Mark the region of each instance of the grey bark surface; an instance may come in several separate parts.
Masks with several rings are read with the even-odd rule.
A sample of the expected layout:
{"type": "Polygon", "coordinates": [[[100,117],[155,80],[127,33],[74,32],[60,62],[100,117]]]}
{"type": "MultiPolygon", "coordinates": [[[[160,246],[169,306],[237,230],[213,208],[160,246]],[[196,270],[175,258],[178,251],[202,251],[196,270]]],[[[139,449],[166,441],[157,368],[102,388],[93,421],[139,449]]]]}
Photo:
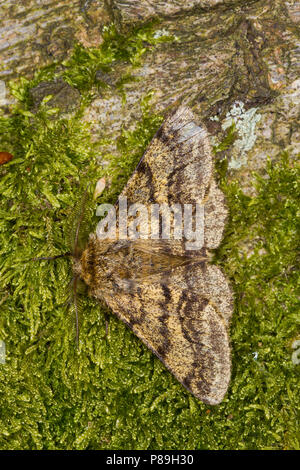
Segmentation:
{"type": "MultiPolygon", "coordinates": [[[[159,19],[157,34],[168,34],[176,37],[175,41],[160,44],[146,52],[139,67],[116,63],[106,79],[112,84],[125,73],[132,74],[138,81],[125,85],[127,99],[125,105],[113,85],[101,93],[86,110],[85,119],[93,122],[93,133],[95,141],[104,137],[117,137],[122,127],[132,128],[140,116],[140,101],[147,91],[153,90],[152,106],[155,111],[164,112],[178,102],[187,103],[207,126],[212,144],[218,144],[226,134],[226,130],[234,120],[236,125],[236,140],[227,155],[230,161],[231,174],[240,177],[241,184],[251,192],[247,182],[251,170],[265,167],[267,157],[276,158],[284,150],[295,156],[299,153],[300,51],[299,36],[300,2],[295,0],[286,1],[274,0],[231,1],[227,0],[159,1],[143,0],[139,3],[134,0],[78,1],[63,2],[28,0],[17,6],[12,0],[5,0],[0,6],[5,15],[0,28],[1,79],[5,81],[9,78],[22,75],[31,76],[36,68],[62,59],[70,54],[75,38],[86,46],[101,44],[101,31],[104,24],[114,21],[120,31],[126,31],[132,27],[154,17],[159,19]]],[[[112,144],[107,150],[117,152],[112,144]]]]}

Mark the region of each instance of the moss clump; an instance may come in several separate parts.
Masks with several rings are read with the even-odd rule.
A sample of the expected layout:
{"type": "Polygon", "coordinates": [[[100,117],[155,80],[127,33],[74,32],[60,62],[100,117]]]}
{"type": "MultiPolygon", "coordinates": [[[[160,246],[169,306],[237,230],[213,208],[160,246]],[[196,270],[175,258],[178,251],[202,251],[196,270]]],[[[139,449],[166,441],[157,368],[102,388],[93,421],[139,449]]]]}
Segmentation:
{"type": "MultiPolygon", "coordinates": [[[[56,111],[42,104],[36,116],[29,111],[29,89],[54,72],[47,68],[32,82],[22,81],[13,89],[20,102],[9,118],[1,118],[1,148],[14,154],[15,159],[0,168],[1,219],[0,226],[0,339],[6,342],[6,364],[0,364],[0,449],[299,449],[298,421],[299,399],[299,368],[292,363],[290,343],[299,333],[297,286],[299,231],[297,216],[299,205],[299,171],[285,153],[278,163],[268,163],[266,178],[256,177],[256,197],[247,197],[240,189],[238,183],[227,184],[224,170],[219,182],[227,196],[231,214],[224,240],[214,259],[227,273],[235,289],[236,305],[231,331],[233,355],[233,372],[231,386],[223,403],[215,407],[208,407],[194,399],[132,333],[105,308],[85,295],[81,295],[81,310],[80,349],[76,350],[73,316],[68,312],[68,287],[72,274],[69,260],[31,262],[32,257],[58,254],[68,250],[68,221],[87,183],[109,173],[112,185],[101,195],[101,200],[112,203],[122,188],[161,121],[161,117],[150,113],[148,98],[142,102],[143,117],[134,131],[122,133],[119,143],[120,158],[112,157],[106,170],[96,164],[95,153],[89,139],[89,129],[81,121],[82,108],[71,118],[49,119],[56,111]]],[[[85,89],[86,80],[67,76],[81,90],[84,99],[93,90],[94,78],[85,89]]],[[[84,75],[84,65],[74,52],[72,70],[84,75]]],[[[96,70],[99,66],[98,58],[88,54],[87,70],[96,70]]],[[[132,56],[122,55],[121,59],[128,62],[132,56]]],[[[121,43],[127,39],[118,36],[121,43]]]]}

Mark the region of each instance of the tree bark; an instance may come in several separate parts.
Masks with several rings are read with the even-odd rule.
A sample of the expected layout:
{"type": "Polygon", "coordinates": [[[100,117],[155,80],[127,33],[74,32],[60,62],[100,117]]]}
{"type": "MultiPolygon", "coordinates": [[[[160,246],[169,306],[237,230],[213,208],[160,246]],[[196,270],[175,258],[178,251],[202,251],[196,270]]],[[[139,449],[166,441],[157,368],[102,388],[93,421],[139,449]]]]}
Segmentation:
{"type": "MultiPolygon", "coordinates": [[[[152,102],[153,108],[161,113],[179,101],[190,105],[209,130],[212,144],[217,146],[225,137],[230,125],[235,122],[236,139],[230,149],[218,153],[218,158],[228,156],[230,172],[234,177],[240,175],[240,180],[245,189],[251,190],[248,176],[253,169],[264,169],[268,155],[275,160],[284,149],[295,157],[299,152],[299,110],[300,94],[299,59],[300,50],[299,39],[300,3],[295,0],[197,0],[141,1],[129,0],[85,1],[73,0],[69,2],[44,0],[42,6],[38,0],[28,0],[17,5],[11,0],[5,0],[1,6],[4,17],[1,27],[0,51],[2,60],[0,79],[4,80],[21,75],[32,76],[36,68],[69,56],[75,38],[86,46],[97,46],[102,42],[101,33],[103,25],[113,21],[121,32],[155,17],[159,19],[156,34],[167,34],[177,39],[171,42],[159,44],[146,53],[139,67],[116,63],[110,77],[112,82],[126,72],[139,80],[125,86],[127,99],[125,104],[114,88],[101,93],[86,110],[85,119],[95,121],[93,131],[95,139],[103,137],[118,137],[122,126],[128,127],[133,126],[140,115],[140,101],[147,91],[154,91],[152,102]]],[[[109,150],[117,151],[112,145],[109,150]]]]}

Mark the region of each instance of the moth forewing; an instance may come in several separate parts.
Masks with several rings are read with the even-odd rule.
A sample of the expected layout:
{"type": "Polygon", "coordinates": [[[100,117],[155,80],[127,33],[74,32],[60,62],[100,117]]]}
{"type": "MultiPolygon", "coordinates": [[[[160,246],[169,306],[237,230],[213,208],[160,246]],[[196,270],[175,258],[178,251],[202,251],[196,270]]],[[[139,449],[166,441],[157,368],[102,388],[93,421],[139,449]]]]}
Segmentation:
{"type": "MultiPolygon", "coordinates": [[[[227,211],[223,194],[217,186],[213,176],[213,162],[207,133],[203,125],[197,125],[191,109],[181,106],[176,112],[167,118],[155,136],[121,194],[131,204],[144,204],[150,212],[152,204],[185,206],[184,204],[200,205],[204,206],[204,229],[203,246],[190,250],[184,233],[182,240],[151,239],[151,224],[144,224],[144,240],[118,240],[120,229],[117,221],[116,239],[99,239],[97,235],[91,235],[87,246],[77,267],[77,271],[89,286],[92,295],[106,302],[112,310],[157,356],[180,382],[195,396],[204,402],[214,405],[221,402],[227,390],[230,379],[231,364],[228,328],[233,308],[233,301],[230,285],[219,268],[209,263],[209,250],[217,248],[221,241],[227,215],[227,211]]],[[[116,204],[116,221],[120,210],[116,204]]]]}

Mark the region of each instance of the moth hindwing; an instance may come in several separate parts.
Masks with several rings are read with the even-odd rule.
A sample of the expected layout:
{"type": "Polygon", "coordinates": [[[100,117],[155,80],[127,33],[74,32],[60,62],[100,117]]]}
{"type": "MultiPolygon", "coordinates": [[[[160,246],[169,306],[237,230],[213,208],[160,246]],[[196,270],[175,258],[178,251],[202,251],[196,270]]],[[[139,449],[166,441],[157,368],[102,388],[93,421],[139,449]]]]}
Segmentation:
{"type": "Polygon", "coordinates": [[[97,233],[91,235],[87,246],[82,255],[78,269],[81,276],[89,286],[92,295],[104,301],[111,309],[156,355],[179,381],[196,397],[206,403],[213,405],[221,402],[229,385],[231,369],[231,357],[228,329],[233,307],[231,288],[222,271],[209,263],[209,251],[218,247],[221,241],[227,215],[227,211],[223,193],[218,188],[213,175],[213,161],[207,133],[203,126],[195,124],[195,117],[189,108],[182,106],[166,119],[152,141],[120,196],[130,204],[144,205],[150,210],[150,206],[182,205],[202,205],[204,230],[202,247],[187,249],[187,237],[185,233],[181,239],[152,239],[149,225],[145,226],[143,239],[120,239],[119,205],[116,205],[117,228],[114,237],[103,239],[97,233]]]}

